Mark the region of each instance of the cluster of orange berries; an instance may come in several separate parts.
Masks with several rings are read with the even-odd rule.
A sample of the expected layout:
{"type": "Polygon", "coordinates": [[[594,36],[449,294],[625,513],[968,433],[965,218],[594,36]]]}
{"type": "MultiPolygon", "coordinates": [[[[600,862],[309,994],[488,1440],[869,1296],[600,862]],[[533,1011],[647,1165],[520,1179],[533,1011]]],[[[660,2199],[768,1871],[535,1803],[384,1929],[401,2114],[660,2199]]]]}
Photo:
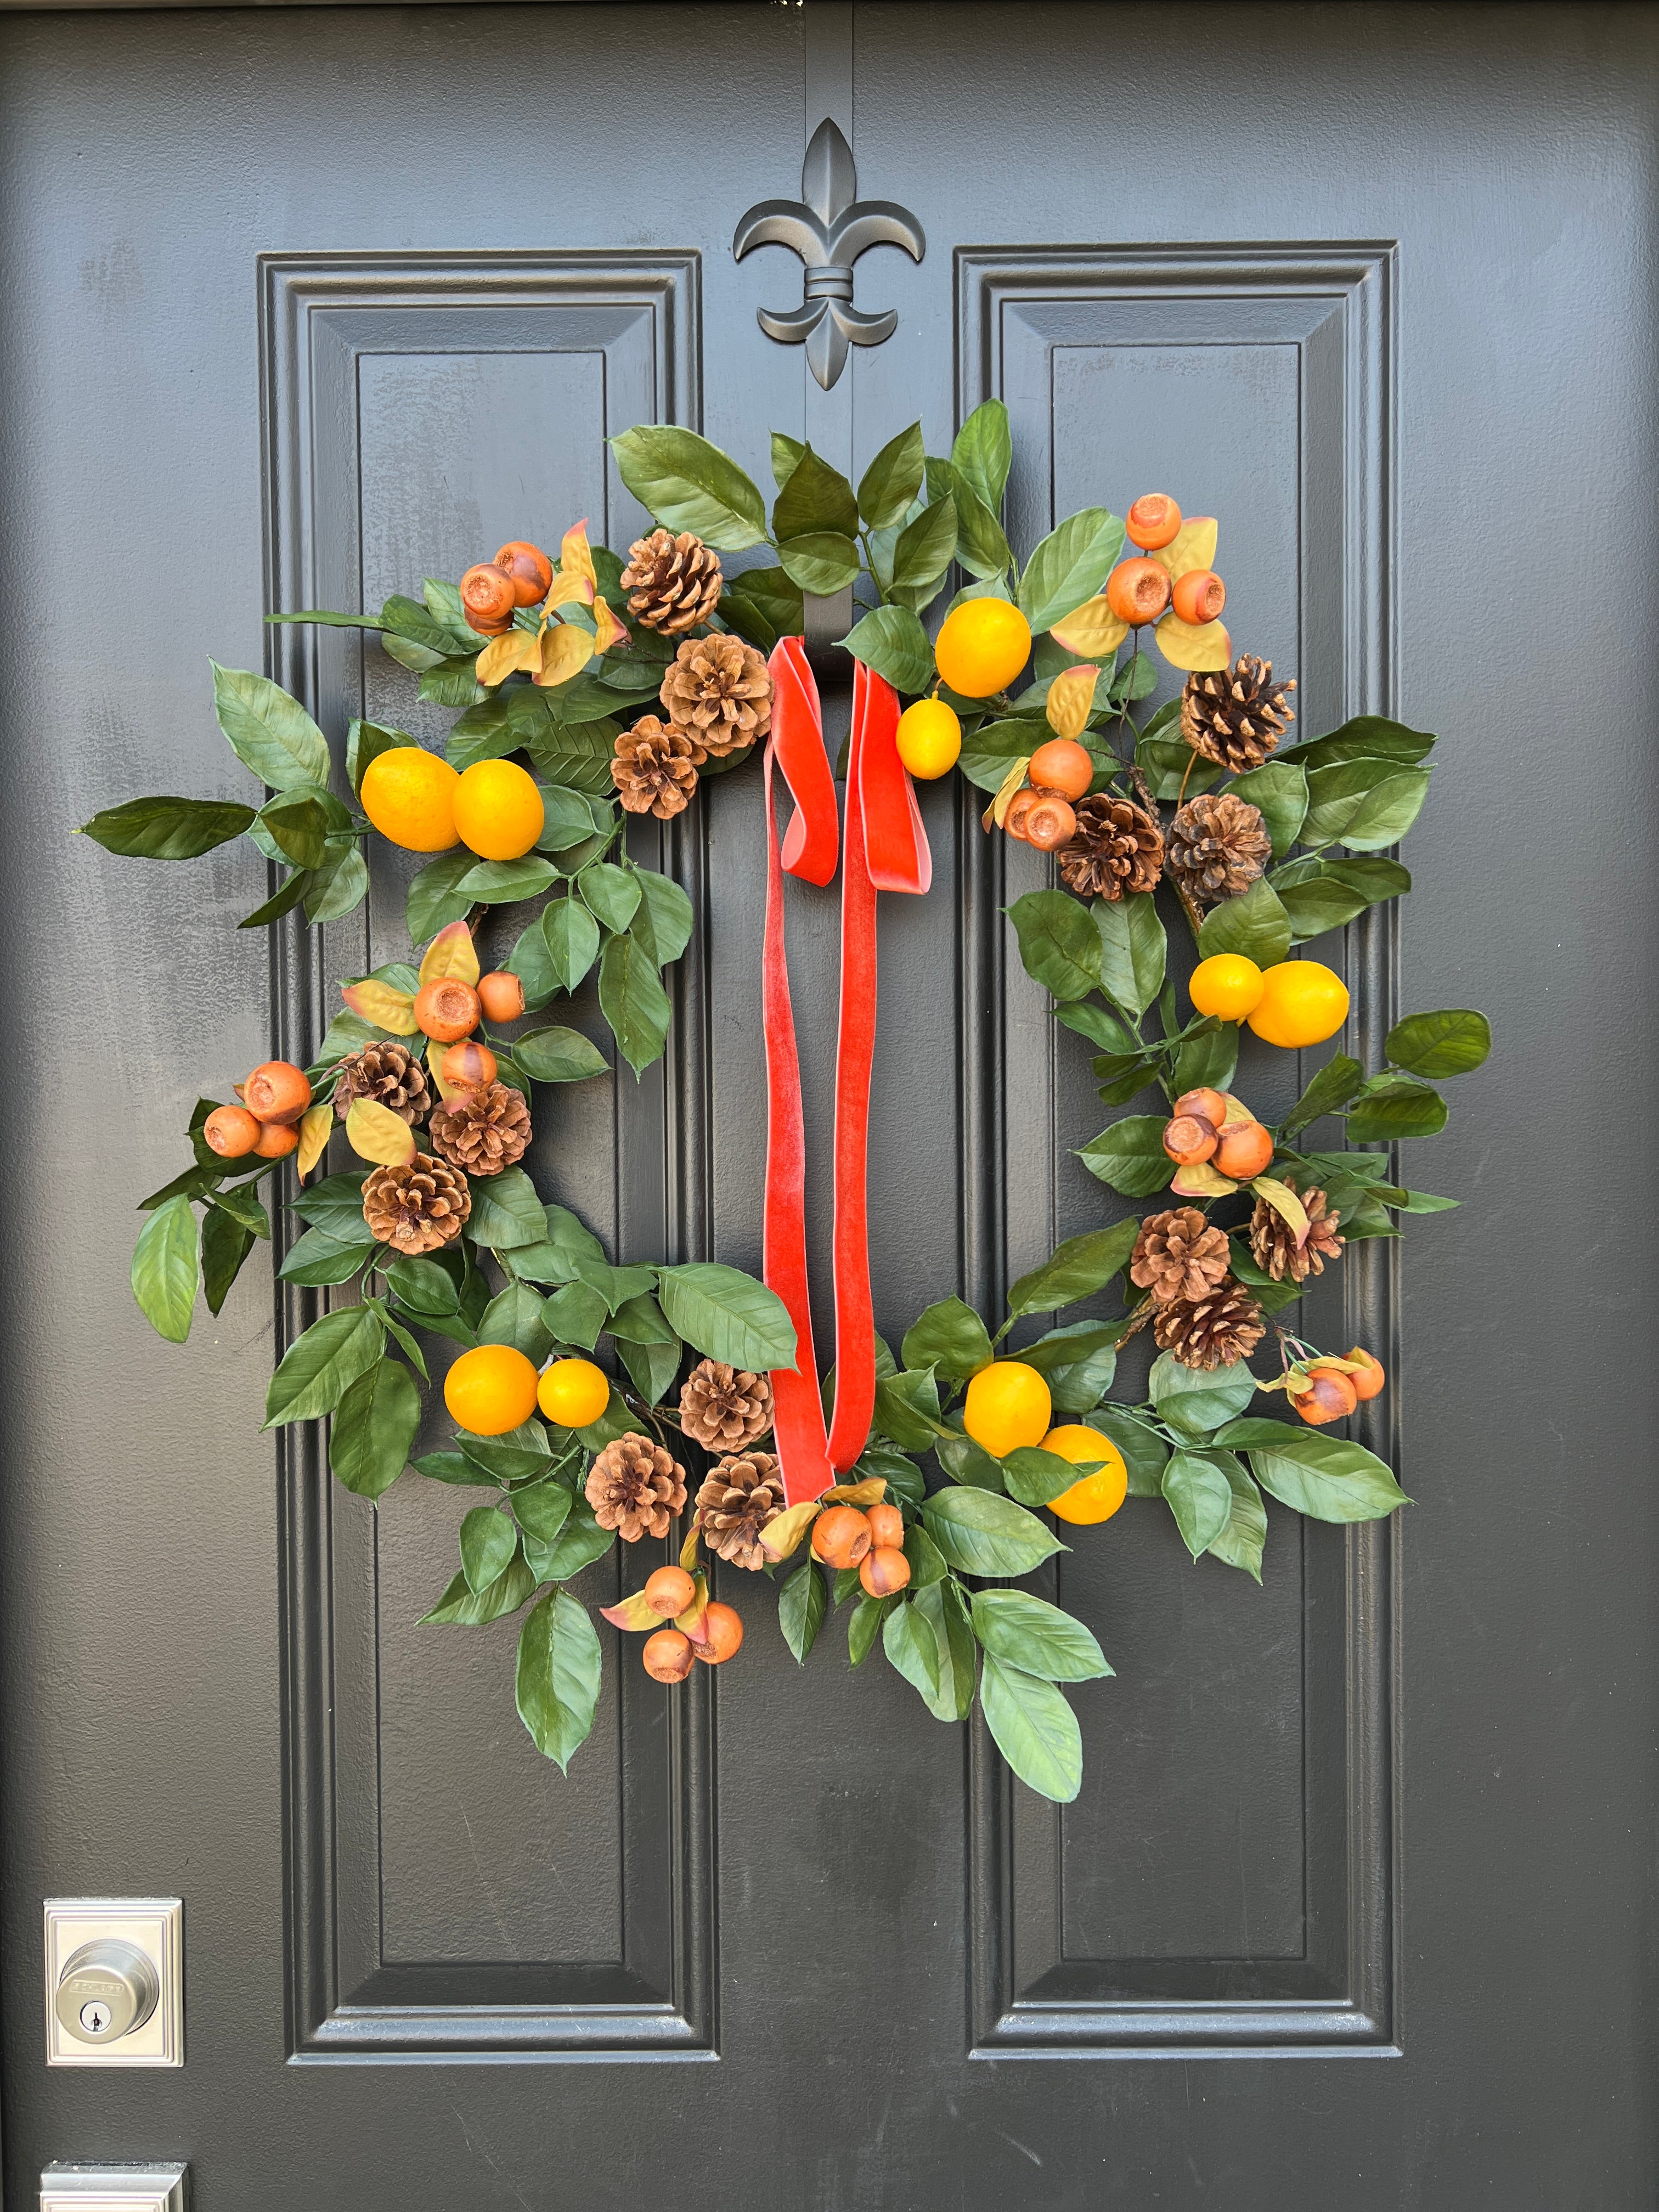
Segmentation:
{"type": "Polygon", "coordinates": [[[868,1596],[881,1598],[895,1595],[908,1586],[912,1574],[903,1547],[903,1518],[898,1508],[883,1502],[864,1509],[840,1503],[823,1511],[812,1523],[811,1548],[817,1559],[837,1571],[857,1568],[861,1586],[868,1596]]]}
{"type": "Polygon", "coordinates": [[[1163,1148],[1178,1168],[1209,1163],[1217,1172],[1237,1182],[1246,1182],[1265,1171],[1275,1149],[1270,1132],[1255,1118],[1242,1119],[1229,1097],[1210,1087],[1199,1087],[1179,1097],[1163,1133],[1163,1148]]]}
{"type": "Polygon", "coordinates": [[[553,583],[553,563],[546,553],[528,541],[512,541],[500,548],[491,562],[471,566],[462,577],[459,588],[462,604],[469,625],[480,635],[501,635],[512,627],[515,609],[536,605],[545,599],[553,583]]]}
{"type": "Polygon", "coordinates": [[[441,1070],[446,1081],[484,1084],[495,1079],[495,1060],[485,1048],[473,1043],[463,1048],[459,1041],[469,1038],[482,1018],[500,1024],[518,1018],[526,1011],[522,979],[509,971],[498,970],[482,975],[475,988],[459,977],[435,978],[421,987],[415,997],[411,1012],[422,1032],[434,1041],[457,1046],[457,1052],[447,1055],[441,1070]],[[459,1052],[473,1052],[489,1062],[489,1073],[475,1075],[462,1073],[459,1052]],[[457,1060],[457,1073],[451,1073],[450,1060],[457,1060]]]}
{"type": "MultiPolygon", "coordinates": [[[[649,1635],[641,1653],[646,1671],[659,1682],[672,1683],[685,1680],[695,1660],[715,1667],[736,1654],[744,1638],[743,1623],[734,1607],[711,1601],[702,1607],[700,1637],[695,1638],[683,1626],[668,1625],[649,1635]]],[[[695,1606],[698,1589],[690,1572],[678,1565],[664,1565],[649,1576],[641,1595],[647,1607],[672,1623],[684,1620],[695,1606]]]]}
{"type": "Polygon", "coordinates": [[[1149,494],[1138,498],[1128,509],[1125,534],[1144,552],[1121,562],[1109,575],[1104,593],[1112,613],[1133,627],[1156,622],[1170,607],[1180,620],[1198,627],[1218,618],[1225,604],[1225,586],[1213,569],[1193,569],[1172,579],[1167,566],[1146,556],[1170,545],[1182,530],[1182,516],[1176,501],[1164,494],[1149,494]]]}
{"type": "Polygon", "coordinates": [[[1044,851],[1054,851],[1068,843],[1076,834],[1077,823],[1073,803],[1088,792],[1095,773],[1094,762],[1085,748],[1074,739],[1056,737],[1042,744],[1029,759],[1026,783],[1010,801],[1002,826],[1008,836],[1044,851]]]}
{"type": "Polygon", "coordinates": [[[1298,1371],[1303,1387],[1297,1389],[1287,1376],[1287,1388],[1292,1407],[1304,1423],[1321,1426],[1346,1418],[1355,1411],[1358,1403],[1376,1398],[1386,1385],[1386,1371],[1370,1353],[1356,1345],[1341,1362],[1328,1356],[1309,1361],[1298,1371]]]}
{"type": "Polygon", "coordinates": [[[300,1140],[298,1125],[312,1102],[311,1085],[303,1070],[284,1060],[270,1060],[257,1067],[237,1090],[242,1104],[220,1106],[208,1115],[202,1130],[206,1143],[221,1158],[234,1158],[252,1155],[275,1162],[296,1151],[300,1140]]]}

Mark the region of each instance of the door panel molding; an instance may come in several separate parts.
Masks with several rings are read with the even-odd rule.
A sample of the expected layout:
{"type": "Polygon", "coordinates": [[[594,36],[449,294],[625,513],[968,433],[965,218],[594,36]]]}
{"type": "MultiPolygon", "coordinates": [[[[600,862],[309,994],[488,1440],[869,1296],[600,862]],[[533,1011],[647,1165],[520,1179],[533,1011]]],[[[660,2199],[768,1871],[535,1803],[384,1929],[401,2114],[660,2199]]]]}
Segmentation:
{"type": "MultiPolygon", "coordinates": [[[[976,2057],[1397,2055],[1401,2048],[1396,1801],[1400,1536],[1396,1522],[1300,1528],[1300,1541],[1276,1520],[1269,1571],[1301,1579],[1301,1942],[1254,1955],[1181,1955],[1178,1929],[1167,1956],[1112,1956],[1067,1930],[1065,1855],[1089,1850],[1079,1813],[1044,1803],[1015,1785],[975,1711],[969,1761],[969,2040],[976,2057]]],[[[1382,242],[1119,247],[961,247],[955,255],[958,421],[993,394],[1010,405],[1018,459],[1009,495],[1010,538],[1030,546],[1078,500],[1056,501],[1059,374],[1069,349],[1106,358],[1149,346],[1177,359],[1189,349],[1273,349],[1273,373],[1294,377],[1293,436],[1299,487],[1296,524],[1297,661],[1303,709],[1324,727],[1357,713],[1389,713],[1395,695],[1396,248],[1382,242]]],[[[1001,1300],[1008,1275],[1033,1262],[1019,1240],[1060,1230],[1049,1148],[1009,1143],[1006,1132],[1056,1126],[1056,1076],[1046,1002],[1006,954],[1003,841],[966,837],[974,940],[964,955],[963,1091],[977,1127],[966,1158],[1002,1166],[975,1171],[966,1200],[971,1299],[1001,1300]]],[[[1395,1247],[1370,1240],[1346,1255],[1346,1285],[1322,1285],[1315,1333],[1353,1332],[1397,1366],[1395,1247]]],[[[1346,971],[1354,995],[1358,1051],[1375,1059],[1395,1014],[1396,945],[1391,908],[1311,949],[1346,971]]],[[[1393,1393],[1364,1410],[1362,1440],[1398,1464],[1393,1393]]],[[[1219,374],[1213,355],[1192,357],[1194,374],[1219,374]]]]}
{"type": "MultiPolygon", "coordinates": [[[[714,1899],[714,1715],[708,1669],[676,1694],[629,1666],[608,1670],[610,1773],[555,1784],[555,1794],[585,1787],[588,1821],[618,1836],[615,1956],[422,1959],[387,1928],[384,1520],[337,1492],[314,1425],[280,1432],[289,2050],[292,2063],[715,2057],[716,1938],[714,1899]]],[[[696,252],[397,253],[264,256],[260,267],[262,430],[270,608],[363,605],[371,487],[364,459],[374,376],[396,374],[508,379],[568,370],[599,418],[580,427],[597,441],[643,419],[700,424],[700,261],[696,252]]],[[[695,949],[676,966],[672,1055],[641,1081],[616,1084],[613,1105],[580,1129],[592,1161],[585,1200],[619,1254],[701,1257],[708,1243],[707,1011],[702,957],[695,949]]],[[[310,947],[297,927],[274,933],[273,967],[281,1050],[303,1061],[324,1026],[331,978],[373,966],[375,929],[402,938],[396,907],[384,915],[370,904],[310,947]]],[[[374,671],[355,632],[272,629],[267,665],[332,730],[363,712],[374,671]]],[[[706,866],[694,834],[652,823],[631,840],[637,858],[676,874],[701,908],[706,866]]],[[[625,544],[646,521],[606,456],[592,526],[606,542],[625,544]]],[[[318,1310],[314,1296],[279,1290],[278,1338],[289,1342],[318,1310]]],[[[602,1602],[621,1594],[615,1553],[587,1571],[602,1602]]],[[[511,1665],[507,1630],[449,1631],[490,1638],[492,1664],[511,1665]]]]}

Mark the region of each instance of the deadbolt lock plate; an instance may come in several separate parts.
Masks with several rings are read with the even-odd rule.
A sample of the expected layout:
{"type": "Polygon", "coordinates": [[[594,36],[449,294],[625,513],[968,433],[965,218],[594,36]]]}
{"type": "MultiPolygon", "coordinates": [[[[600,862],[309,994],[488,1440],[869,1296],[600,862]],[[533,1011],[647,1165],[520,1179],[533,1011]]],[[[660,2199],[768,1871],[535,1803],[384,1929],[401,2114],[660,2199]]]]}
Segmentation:
{"type": "Polygon", "coordinates": [[[182,1902],[178,1899],[60,1899],[46,1900],[45,1935],[47,2053],[49,2065],[148,2067],[182,2065],[182,1902]]]}
{"type": "Polygon", "coordinates": [[[184,2212],[187,2201],[187,2168],[182,2164],[159,2165],[100,2166],[53,2165],[41,2174],[40,2212],[184,2212]]]}

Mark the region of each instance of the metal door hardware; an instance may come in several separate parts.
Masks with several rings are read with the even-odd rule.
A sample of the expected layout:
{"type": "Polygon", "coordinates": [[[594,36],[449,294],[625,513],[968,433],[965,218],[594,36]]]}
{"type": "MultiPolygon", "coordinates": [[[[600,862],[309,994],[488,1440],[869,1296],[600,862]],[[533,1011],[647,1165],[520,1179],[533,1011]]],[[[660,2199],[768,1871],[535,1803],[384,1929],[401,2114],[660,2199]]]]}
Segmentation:
{"type": "Polygon", "coordinates": [[[91,2166],[54,2165],[42,2172],[39,2212],[185,2212],[187,2203],[187,2167],[182,2164],[163,2164],[91,2166]]]}
{"type": "Polygon", "coordinates": [[[182,2065],[182,1903],[177,1899],[47,1899],[45,1911],[47,2054],[50,2065],[148,2067],[182,2065]]]}

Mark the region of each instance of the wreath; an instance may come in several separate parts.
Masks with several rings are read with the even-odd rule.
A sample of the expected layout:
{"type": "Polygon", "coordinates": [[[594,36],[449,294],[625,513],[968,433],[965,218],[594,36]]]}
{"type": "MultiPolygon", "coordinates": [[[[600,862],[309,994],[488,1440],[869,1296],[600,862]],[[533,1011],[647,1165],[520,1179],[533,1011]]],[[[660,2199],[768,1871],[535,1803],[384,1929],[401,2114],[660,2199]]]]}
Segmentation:
{"type": "MultiPolygon", "coordinates": [[[[538,1747],[562,1768],[592,1725],[602,1639],[572,1583],[619,1539],[659,1562],[604,1620],[644,1636],[643,1664],[665,1683],[738,1650],[744,1619],[710,1590],[713,1563],[773,1580],[782,1638],[799,1662],[844,1603],[852,1664],[880,1648],[939,1719],[963,1721],[976,1698],[1009,1765],[1036,1792],[1065,1802],[1080,1786],[1079,1729],[1060,1686],[1112,1672],[1088,1626],[1014,1583],[1136,1498],[1162,1498],[1189,1551],[1261,1579],[1268,1494],[1291,1510],[1335,1523],[1383,1517],[1406,1501],[1386,1462],[1337,1430],[1387,1379],[1369,1348],[1320,1349],[1290,1326],[1304,1288],[1350,1245],[1456,1203],[1399,1185],[1389,1148],[1445,1125],[1438,1084],[1486,1059],[1487,1021],[1468,1009],[1413,1013],[1392,1028],[1379,1069],[1335,1048],[1281,1121],[1264,1124],[1232,1088],[1242,1029],[1287,1050],[1337,1040],[1349,1008],[1342,979],[1293,949],[1411,888],[1394,848],[1424,804],[1434,737],[1371,715],[1314,738],[1293,734],[1292,685],[1231,642],[1214,522],[1158,495],[1072,514],[1018,563],[1000,521],[1012,449],[1006,410],[993,399],[969,417],[946,459],[927,455],[919,424],[887,443],[854,486],[807,446],[773,434],[774,501],[726,454],[688,429],[641,426],[611,441],[623,479],[657,525],[621,556],[570,529],[556,562],[529,541],[370,614],[313,610],[268,618],[373,632],[422,699],[460,710],[441,752],[367,719],[350,721],[339,759],[301,702],[261,674],[211,666],[218,726],[265,793],[258,804],[163,795],[102,811],[85,832],[112,853],[183,862],[244,836],[282,874],[244,926],[338,921],[365,896],[370,830],[429,857],[408,886],[410,957],[351,979],[309,1066],[273,1060],[191,1116],[191,1164],[143,1201],[131,1287],[156,1331],[182,1343],[199,1293],[216,1316],[256,1242],[275,1239],[282,1282],[333,1296],[283,1352],[270,1382],[267,1427],[327,1419],[333,1474],[371,1502],[408,1471],[483,1494],[460,1522],[459,1569],[426,1619],[474,1626],[519,1614],[516,1705],[538,1747]],[[628,817],[674,817],[708,778],[777,758],[801,805],[782,863],[812,875],[811,801],[788,757],[806,757],[834,854],[836,800],[801,638],[805,600],[851,587],[864,757],[849,767],[846,876],[854,875],[854,787],[908,838],[906,889],[926,888],[926,850],[908,778],[960,774],[985,794],[984,828],[1053,854],[1057,882],[1008,908],[1021,961],[1092,1056],[1103,1103],[1120,1111],[1079,1155],[1095,1177],[1151,1210],[1068,1239],[988,1316],[946,1295],[918,1316],[893,1350],[872,1334],[871,1411],[824,1481],[791,1482],[784,1409],[821,1399],[799,1298],[761,1281],[731,1267],[616,1255],[525,1171],[536,1085],[599,1079],[610,1062],[588,1036],[544,1014],[597,971],[598,1010],[635,1076],[663,1051],[672,1013],[662,975],[690,941],[687,895],[628,852],[628,817]],[[1139,1402],[1110,1398],[1119,1351],[1144,1328],[1158,1349],[1139,1402]],[[412,1459],[439,1350],[453,1437],[412,1459]],[[1163,894],[1197,955],[1184,990],[1170,974],[1163,894]],[[1180,695],[1136,723],[1163,661],[1183,678],[1180,695]],[[956,567],[969,574],[933,637],[923,622],[956,567]],[[495,909],[532,915],[502,953],[495,909]]],[[[768,1054],[787,1072],[770,977],[768,1054]]]]}

